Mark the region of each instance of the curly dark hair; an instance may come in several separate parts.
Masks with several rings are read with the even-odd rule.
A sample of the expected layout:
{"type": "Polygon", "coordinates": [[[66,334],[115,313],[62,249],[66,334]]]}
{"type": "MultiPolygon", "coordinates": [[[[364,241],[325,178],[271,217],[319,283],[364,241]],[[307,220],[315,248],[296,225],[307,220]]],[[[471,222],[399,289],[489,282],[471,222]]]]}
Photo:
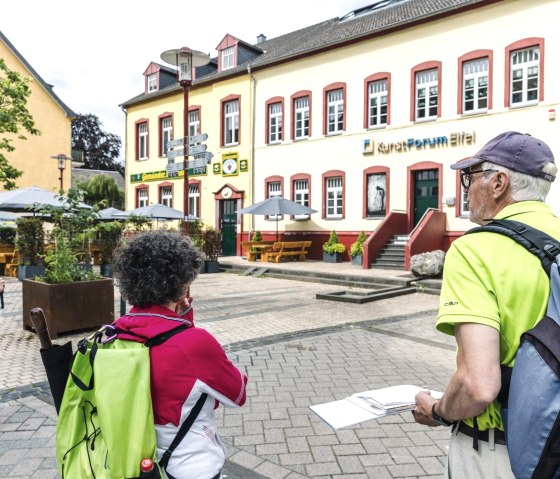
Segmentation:
{"type": "Polygon", "coordinates": [[[195,247],[190,239],[179,234],[166,231],[157,230],[139,234],[130,241],[123,244],[116,251],[113,269],[115,278],[120,288],[120,293],[131,304],[138,307],[145,307],[149,305],[162,305],[170,301],[177,302],[185,289],[197,276],[203,261],[200,251],[195,247]]]}

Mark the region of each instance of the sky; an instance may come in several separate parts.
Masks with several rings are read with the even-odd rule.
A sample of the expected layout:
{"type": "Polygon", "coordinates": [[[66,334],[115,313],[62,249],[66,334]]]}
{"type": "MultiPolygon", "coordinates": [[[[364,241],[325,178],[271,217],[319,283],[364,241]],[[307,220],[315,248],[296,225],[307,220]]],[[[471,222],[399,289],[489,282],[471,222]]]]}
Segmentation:
{"type": "Polygon", "coordinates": [[[94,114],[101,120],[103,131],[118,135],[124,143],[125,115],[119,105],[144,91],[143,73],[151,61],[162,63],[159,55],[164,51],[185,46],[216,56],[216,47],[227,33],[254,45],[260,33],[270,39],[336,17],[340,17],[353,10],[375,2],[371,0],[281,0],[277,2],[258,0],[240,0],[236,2],[220,0],[207,0],[200,2],[189,0],[148,1],[144,0],[97,0],[90,2],[75,0],[25,0],[5,1],[1,3],[0,30],[42,78],[54,87],[55,92],[65,104],[77,114],[94,114]]]}

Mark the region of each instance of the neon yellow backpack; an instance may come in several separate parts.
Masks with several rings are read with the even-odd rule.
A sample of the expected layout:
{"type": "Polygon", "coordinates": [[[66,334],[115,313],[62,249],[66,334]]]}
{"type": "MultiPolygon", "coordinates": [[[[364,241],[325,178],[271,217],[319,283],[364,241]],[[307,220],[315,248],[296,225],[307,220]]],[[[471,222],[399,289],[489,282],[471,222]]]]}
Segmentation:
{"type": "Polygon", "coordinates": [[[187,325],[181,324],[179,327],[150,339],[144,344],[127,340],[115,339],[115,329],[111,326],[105,326],[90,337],[79,342],[65,390],[60,410],[56,436],[56,453],[59,472],[63,479],[120,479],[149,478],[154,479],[166,477],[160,472],[165,468],[173,450],[180,442],[197,416],[206,398],[205,393],[182,426],[160,465],[156,460],[156,439],[150,387],[150,361],[149,348],[160,345],[172,336],[186,329],[187,325]],[[141,473],[140,464],[145,459],[152,459],[154,466],[153,471],[141,473]],[[104,333],[113,335],[103,340],[104,333]]]}

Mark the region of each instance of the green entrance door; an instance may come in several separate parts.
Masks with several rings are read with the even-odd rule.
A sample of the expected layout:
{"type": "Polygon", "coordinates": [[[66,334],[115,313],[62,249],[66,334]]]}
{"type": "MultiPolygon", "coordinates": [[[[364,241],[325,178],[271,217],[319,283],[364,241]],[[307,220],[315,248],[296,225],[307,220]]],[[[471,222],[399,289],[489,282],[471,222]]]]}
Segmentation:
{"type": "Polygon", "coordinates": [[[237,209],[236,211],[237,200],[232,199],[230,200],[220,200],[220,228],[222,232],[222,256],[232,256],[236,255],[237,221],[237,209]]]}
{"type": "Polygon", "coordinates": [[[414,178],[415,182],[414,189],[414,226],[419,222],[425,212],[429,208],[433,208],[437,209],[438,205],[439,190],[438,185],[438,170],[423,170],[414,172],[414,178]]]}

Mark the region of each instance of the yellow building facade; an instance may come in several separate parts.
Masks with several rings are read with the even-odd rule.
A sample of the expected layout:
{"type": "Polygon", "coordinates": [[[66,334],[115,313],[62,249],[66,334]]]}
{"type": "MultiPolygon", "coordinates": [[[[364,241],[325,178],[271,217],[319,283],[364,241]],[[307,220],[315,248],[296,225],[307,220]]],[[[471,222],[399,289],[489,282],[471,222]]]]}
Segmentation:
{"type": "MultiPolygon", "coordinates": [[[[61,154],[71,157],[71,124],[76,115],[57,96],[50,85],[46,84],[40,76],[0,31],[0,58],[3,58],[8,68],[31,80],[30,87],[32,92],[27,103],[27,107],[33,118],[36,128],[40,131],[40,135],[30,135],[22,131],[27,140],[21,140],[15,135],[4,134],[8,138],[12,138],[15,150],[11,152],[3,152],[11,166],[23,172],[22,176],[16,179],[17,188],[22,188],[30,186],[37,186],[52,191],[58,191],[60,187],[60,173],[57,160],[50,157],[61,154]]],[[[63,189],[69,189],[71,182],[71,165],[68,159],[63,175],[63,189]]]]}
{"type": "MultiPolygon", "coordinates": [[[[477,151],[490,139],[507,129],[529,133],[545,141],[560,156],[557,113],[560,106],[560,66],[556,60],[560,47],[554,19],[560,14],[560,3],[552,0],[528,0],[425,3],[418,0],[372,5],[335,19],[255,45],[255,56],[229,80],[225,74],[204,77],[193,88],[194,103],[211,113],[202,129],[217,130],[223,126],[222,112],[214,110],[223,98],[242,94],[240,123],[246,155],[250,172],[236,184],[222,177],[210,186],[214,201],[213,217],[219,219],[216,204],[220,189],[228,182],[245,191],[234,205],[237,210],[278,194],[313,208],[318,213],[297,217],[236,216],[238,245],[254,229],[262,232],[264,239],[275,239],[277,226],[281,240],[313,239],[310,258],[321,258],[321,246],[333,229],[348,247],[363,229],[367,235],[365,267],[374,262],[390,239],[399,234],[406,244],[406,268],[411,254],[438,249],[446,250],[454,239],[473,226],[468,219],[468,204],[458,176],[448,165],[477,151]]],[[[560,214],[560,179],[553,186],[547,202],[560,214]]],[[[209,136],[209,150],[224,154],[209,136]]],[[[180,114],[181,98],[177,91],[176,114],[180,114]]],[[[218,49],[218,62],[225,51],[218,49]]],[[[128,117],[129,133],[133,121],[128,117]]]]}

